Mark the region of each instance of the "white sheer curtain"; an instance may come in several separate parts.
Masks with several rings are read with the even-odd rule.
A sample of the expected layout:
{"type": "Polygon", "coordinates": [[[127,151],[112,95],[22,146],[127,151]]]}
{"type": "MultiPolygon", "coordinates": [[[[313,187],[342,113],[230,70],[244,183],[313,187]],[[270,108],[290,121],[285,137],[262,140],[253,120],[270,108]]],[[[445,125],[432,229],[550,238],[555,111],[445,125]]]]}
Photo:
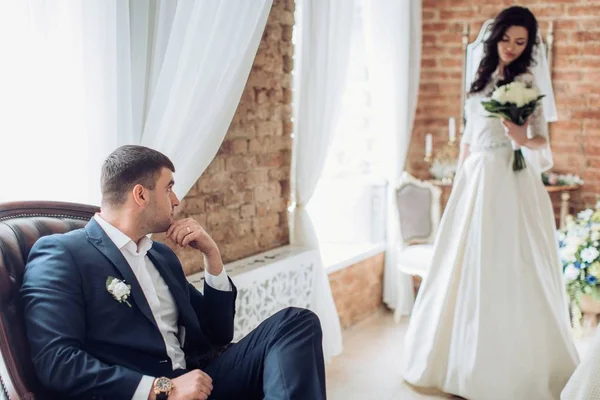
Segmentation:
{"type": "MultiPolygon", "coordinates": [[[[350,41],[354,6],[351,0],[301,0],[297,2],[296,23],[297,30],[294,90],[295,120],[295,133],[294,154],[292,166],[292,199],[295,205],[290,216],[290,239],[292,244],[318,249],[318,240],[306,206],[314,191],[322,171],[339,113],[349,59],[350,41]]],[[[320,318],[323,329],[324,358],[328,359],[342,352],[342,342],[340,325],[327,274],[320,260],[315,269],[315,289],[313,293],[313,308],[320,318]]]]}
{"type": "Polygon", "coordinates": [[[102,160],[116,147],[123,144],[141,144],[160,150],[172,158],[177,168],[175,191],[183,198],[215,155],[226,133],[244,88],[273,0],[178,0],[123,1],[119,0],[9,0],[0,3],[0,48],[5,49],[0,67],[0,109],[6,112],[0,120],[0,170],[12,172],[0,176],[0,184],[9,190],[0,190],[0,201],[35,199],[70,201],[99,204],[99,171],[102,160]]]}
{"type": "Polygon", "coordinates": [[[212,160],[223,140],[236,109],[247,80],[272,4],[272,0],[202,0],[180,0],[176,3],[169,1],[159,2],[150,67],[149,86],[147,90],[145,123],[140,143],[157,149],[170,156],[176,165],[176,191],[181,196],[186,194],[212,160]]]}
{"type": "Polygon", "coordinates": [[[98,173],[103,156],[98,153],[96,145],[101,141],[112,141],[113,148],[117,143],[116,136],[120,129],[118,111],[128,99],[117,96],[117,67],[124,45],[117,37],[128,33],[128,25],[116,16],[127,12],[128,3],[116,1],[22,0],[0,1],[0,47],[2,54],[0,65],[0,167],[3,172],[0,176],[0,201],[17,200],[63,200],[88,203],[97,196],[99,181],[91,171],[98,173]]]}
{"type": "Polygon", "coordinates": [[[396,266],[396,254],[400,245],[400,234],[395,203],[395,186],[403,172],[411,135],[418,97],[421,54],[421,0],[379,0],[366,2],[366,14],[367,48],[372,89],[374,114],[371,119],[373,128],[385,133],[387,137],[386,158],[388,177],[388,192],[387,245],[384,276],[384,302],[396,311],[397,315],[409,315],[414,301],[411,277],[403,274],[398,274],[396,266]]]}

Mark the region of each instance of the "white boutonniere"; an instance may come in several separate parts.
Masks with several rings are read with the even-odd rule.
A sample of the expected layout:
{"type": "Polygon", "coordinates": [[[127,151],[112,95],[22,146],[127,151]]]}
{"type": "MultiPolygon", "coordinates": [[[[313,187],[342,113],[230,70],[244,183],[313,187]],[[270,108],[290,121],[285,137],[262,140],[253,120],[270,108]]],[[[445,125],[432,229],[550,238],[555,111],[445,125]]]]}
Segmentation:
{"type": "Polygon", "coordinates": [[[131,286],[120,280],[114,277],[109,276],[106,281],[106,290],[112,295],[114,299],[121,303],[126,303],[130,308],[131,306],[127,299],[130,297],[131,286]]]}

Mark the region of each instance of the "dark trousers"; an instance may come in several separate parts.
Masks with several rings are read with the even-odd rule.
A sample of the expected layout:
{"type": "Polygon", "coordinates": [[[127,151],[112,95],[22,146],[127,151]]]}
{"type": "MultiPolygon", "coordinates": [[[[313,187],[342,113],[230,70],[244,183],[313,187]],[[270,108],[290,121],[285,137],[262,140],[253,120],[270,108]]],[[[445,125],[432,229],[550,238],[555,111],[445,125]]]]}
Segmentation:
{"type": "Polygon", "coordinates": [[[322,333],[319,319],[314,313],[308,310],[296,308],[287,308],[267,319],[239,342],[231,346],[202,369],[213,379],[213,390],[209,399],[216,400],[250,400],[254,399],[277,400],[297,399],[302,400],[315,400],[326,399],[324,362],[322,350],[322,333]]]}

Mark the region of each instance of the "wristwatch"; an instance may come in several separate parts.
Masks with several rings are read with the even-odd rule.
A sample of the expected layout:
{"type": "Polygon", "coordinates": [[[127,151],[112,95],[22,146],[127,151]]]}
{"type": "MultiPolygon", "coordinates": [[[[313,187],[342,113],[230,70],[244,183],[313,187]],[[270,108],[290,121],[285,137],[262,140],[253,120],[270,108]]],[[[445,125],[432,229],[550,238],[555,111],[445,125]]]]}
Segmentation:
{"type": "Polygon", "coordinates": [[[154,382],[154,392],[156,396],[156,400],[167,400],[170,394],[174,387],[174,386],[171,380],[165,377],[158,377],[154,382]]]}

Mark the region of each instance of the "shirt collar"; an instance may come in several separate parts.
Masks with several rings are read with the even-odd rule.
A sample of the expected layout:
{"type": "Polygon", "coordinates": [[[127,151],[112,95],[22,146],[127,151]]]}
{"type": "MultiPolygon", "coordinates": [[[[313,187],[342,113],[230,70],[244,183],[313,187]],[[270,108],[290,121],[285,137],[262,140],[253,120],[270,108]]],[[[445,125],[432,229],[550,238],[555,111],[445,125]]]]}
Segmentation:
{"type": "Polygon", "coordinates": [[[121,250],[126,249],[134,254],[145,255],[150,248],[152,247],[153,243],[149,237],[145,236],[141,238],[138,244],[134,243],[133,240],[117,228],[102,218],[99,214],[95,214],[94,218],[96,221],[115,245],[121,250]]]}

